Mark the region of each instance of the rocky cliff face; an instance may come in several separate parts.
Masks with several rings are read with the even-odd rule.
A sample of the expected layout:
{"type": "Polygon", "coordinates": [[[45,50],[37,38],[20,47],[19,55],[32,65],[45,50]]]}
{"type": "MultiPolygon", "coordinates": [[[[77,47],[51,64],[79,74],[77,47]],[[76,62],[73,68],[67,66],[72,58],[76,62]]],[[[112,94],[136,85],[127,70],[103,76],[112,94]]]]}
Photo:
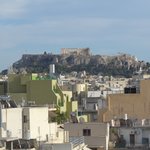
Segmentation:
{"type": "Polygon", "coordinates": [[[26,55],[28,54],[23,55],[21,59],[13,64],[13,66],[18,72],[22,69],[26,69],[27,72],[48,72],[49,66],[51,64],[55,64],[56,66],[56,72],[58,73],[62,72],[81,71],[85,70],[87,72],[91,74],[97,74],[99,73],[107,75],[111,74],[112,75],[118,75],[127,76],[132,74],[136,71],[141,67],[145,68],[146,64],[146,63],[142,61],[136,61],[138,60],[134,57],[130,55],[124,54],[113,56],[92,55],[88,54],[73,53],[58,55],[56,55],[44,53],[45,54],[37,55],[26,55]]]}

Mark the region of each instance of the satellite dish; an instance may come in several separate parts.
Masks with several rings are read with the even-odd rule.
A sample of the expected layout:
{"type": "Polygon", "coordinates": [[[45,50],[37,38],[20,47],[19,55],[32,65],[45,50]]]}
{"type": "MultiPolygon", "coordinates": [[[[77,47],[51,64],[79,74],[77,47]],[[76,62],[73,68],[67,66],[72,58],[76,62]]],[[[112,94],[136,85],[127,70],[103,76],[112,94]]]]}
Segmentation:
{"type": "Polygon", "coordinates": [[[84,123],[85,121],[86,120],[82,117],[80,117],[79,120],[80,123],[84,123]]]}

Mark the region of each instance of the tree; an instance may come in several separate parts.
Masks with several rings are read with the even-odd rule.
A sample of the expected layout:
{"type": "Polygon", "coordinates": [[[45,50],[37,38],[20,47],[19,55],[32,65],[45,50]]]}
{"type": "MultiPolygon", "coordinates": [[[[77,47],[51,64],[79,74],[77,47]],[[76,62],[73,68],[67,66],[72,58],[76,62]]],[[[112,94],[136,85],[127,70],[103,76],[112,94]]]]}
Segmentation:
{"type": "Polygon", "coordinates": [[[67,118],[67,113],[64,112],[60,113],[60,110],[58,106],[56,111],[56,113],[55,111],[56,116],[51,118],[52,123],[53,122],[58,122],[56,123],[61,124],[67,121],[68,117],[67,118]]]}

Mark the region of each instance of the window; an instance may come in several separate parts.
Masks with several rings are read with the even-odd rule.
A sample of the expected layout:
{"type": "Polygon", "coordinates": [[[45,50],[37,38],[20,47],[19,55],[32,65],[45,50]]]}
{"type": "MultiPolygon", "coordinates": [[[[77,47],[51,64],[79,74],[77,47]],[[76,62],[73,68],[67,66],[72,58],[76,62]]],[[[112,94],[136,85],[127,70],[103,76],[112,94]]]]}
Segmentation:
{"type": "Polygon", "coordinates": [[[149,139],[147,138],[142,138],[142,144],[145,145],[149,145],[149,139]]]}
{"type": "Polygon", "coordinates": [[[27,116],[25,114],[23,117],[23,122],[26,123],[27,123],[27,116]]]}
{"type": "Polygon", "coordinates": [[[91,129],[83,129],[83,136],[91,136],[91,129]]]}

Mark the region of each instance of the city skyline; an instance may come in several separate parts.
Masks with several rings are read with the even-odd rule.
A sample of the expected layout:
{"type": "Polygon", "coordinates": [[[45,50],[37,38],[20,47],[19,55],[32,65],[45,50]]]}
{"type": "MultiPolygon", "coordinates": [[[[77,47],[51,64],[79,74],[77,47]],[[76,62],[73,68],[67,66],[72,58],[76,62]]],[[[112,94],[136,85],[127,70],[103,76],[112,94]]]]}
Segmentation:
{"type": "Polygon", "coordinates": [[[66,0],[13,0],[15,1],[8,0],[6,1],[2,0],[0,7],[0,42],[1,40],[0,49],[1,54],[0,57],[0,70],[6,69],[14,62],[21,58],[22,54],[29,53],[27,54],[38,53],[42,54],[45,51],[56,54],[60,53],[61,48],[81,48],[90,47],[92,54],[113,55],[120,53],[127,53],[136,56],[138,59],[150,62],[150,44],[149,40],[150,36],[150,12],[149,8],[150,2],[149,0],[131,0],[122,1],[116,0],[112,1],[96,0],[93,1],[89,0],[78,0],[74,1],[66,0]]]}

